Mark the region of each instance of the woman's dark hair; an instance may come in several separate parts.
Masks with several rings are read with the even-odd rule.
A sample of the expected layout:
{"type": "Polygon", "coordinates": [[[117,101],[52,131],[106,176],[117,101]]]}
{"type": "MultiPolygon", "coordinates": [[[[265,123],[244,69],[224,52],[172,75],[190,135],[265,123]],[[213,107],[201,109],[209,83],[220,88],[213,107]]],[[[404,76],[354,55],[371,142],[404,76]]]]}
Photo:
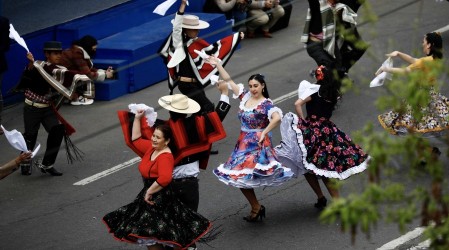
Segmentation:
{"type": "Polygon", "coordinates": [[[440,33],[438,32],[430,32],[432,33],[427,33],[425,36],[426,41],[431,45],[430,51],[428,55],[426,56],[431,56],[435,59],[442,59],[443,57],[442,38],[440,33]]]}
{"type": "Polygon", "coordinates": [[[96,52],[97,51],[92,50],[92,47],[98,44],[97,39],[90,35],[87,35],[72,43],[75,45],[82,47],[89,55],[92,59],[95,56],[96,52]]]}
{"type": "Polygon", "coordinates": [[[254,74],[249,77],[248,82],[251,80],[255,80],[262,84],[264,87],[262,91],[262,95],[266,98],[269,98],[269,92],[268,94],[267,84],[266,84],[264,75],[260,74],[254,74]]]}
{"type": "Polygon", "coordinates": [[[315,71],[315,75],[317,79],[316,83],[320,85],[320,88],[318,94],[323,98],[328,101],[333,103],[336,104],[340,97],[340,93],[339,90],[341,85],[340,81],[335,79],[333,75],[334,72],[333,72],[324,66],[319,66],[315,71]]]}
{"type": "Polygon", "coordinates": [[[155,127],[155,130],[160,130],[162,133],[165,140],[170,140],[170,142],[172,141],[172,137],[173,137],[171,128],[166,124],[160,124],[155,127]]]}

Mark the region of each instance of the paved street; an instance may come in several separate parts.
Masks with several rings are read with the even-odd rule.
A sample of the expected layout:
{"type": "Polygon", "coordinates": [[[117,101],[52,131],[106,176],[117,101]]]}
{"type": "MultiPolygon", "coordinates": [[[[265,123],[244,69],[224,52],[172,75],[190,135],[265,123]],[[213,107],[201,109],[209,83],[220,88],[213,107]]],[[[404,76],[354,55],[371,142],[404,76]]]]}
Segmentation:
{"type": "MultiPolygon", "coordinates": [[[[91,106],[64,106],[60,109],[64,116],[77,130],[71,140],[85,153],[84,161],[68,165],[63,151],[59,155],[55,166],[65,174],[61,178],[44,175],[35,170],[31,176],[23,176],[18,172],[0,181],[0,249],[142,249],[141,247],[116,241],[108,233],[101,220],[103,215],[132,201],[143,186],[136,163],[110,174],[84,185],[73,184],[133,159],[137,156],[125,145],[116,114],[117,110],[127,109],[129,103],[143,103],[156,108],[160,117],[167,118],[169,114],[157,105],[158,97],[168,94],[167,82],[162,82],[138,92],[107,102],[97,101],[91,106]]],[[[401,233],[396,225],[380,223],[368,239],[360,233],[352,246],[349,233],[341,233],[339,224],[325,225],[318,221],[319,212],[312,206],[317,199],[303,177],[294,179],[279,187],[256,190],[258,197],[267,210],[266,218],[261,223],[247,223],[241,219],[251,210],[238,189],[224,185],[212,174],[212,169],[225,161],[231,152],[237,139],[239,128],[237,117],[238,102],[231,99],[232,108],[224,123],[228,136],[215,145],[220,154],[211,156],[209,168],[200,174],[200,203],[199,212],[222,227],[223,233],[209,245],[199,245],[199,249],[315,249],[319,250],[336,249],[375,249],[399,237],[401,233]]],[[[341,129],[351,135],[368,123],[373,123],[376,131],[382,131],[376,117],[380,113],[375,106],[375,100],[386,92],[382,87],[371,89],[369,85],[375,71],[385,59],[384,54],[396,50],[421,56],[421,43],[424,34],[448,25],[449,2],[429,0],[376,0],[369,3],[379,18],[378,23],[370,24],[363,21],[367,14],[361,9],[359,30],[364,40],[370,43],[371,47],[362,59],[350,70],[350,77],[354,80],[356,89],[345,94],[332,119],[341,129]]],[[[298,84],[302,79],[310,80],[308,71],[316,66],[299,41],[308,5],[307,1],[293,0],[293,11],[289,27],[273,34],[275,38],[243,40],[241,48],[235,53],[226,67],[236,82],[246,83],[250,74],[259,73],[266,75],[270,96],[284,112],[293,111],[298,84]]],[[[16,23],[15,28],[23,33],[46,27],[33,19],[45,20],[51,25],[89,13],[87,6],[93,2],[97,11],[101,8],[98,3],[107,2],[108,6],[126,1],[52,1],[48,0],[32,1],[21,1],[3,0],[3,13],[16,23]],[[58,4],[70,10],[80,9],[73,16],[55,11],[51,4],[58,4]]],[[[23,131],[22,103],[7,107],[3,114],[4,127],[23,131]]],[[[367,176],[363,173],[344,181],[342,195],[358,192],[367,176]]],[[[0,137],[0,164],[4,163],[17,155],[17,151],[10,147],[4,137],[0,137]]],[[[449,31],[443,34],[445,59],[449,57],[449,31]]],[[[212,85],[206,92],[210,99],[218,101],[219,93],[212,85]]],[[[41,128],[39,140],[42,144],[46,143],[46,132],[41,128]]],[[[407,227],[407,231],[414,229],[420,225],[418,221],[407,227]]],[[[278,143],[280,137],[277,129],[274,134],[274,144],[278,143]]],[[[447,89],[442,94],[449,96],[447,89]]]]}

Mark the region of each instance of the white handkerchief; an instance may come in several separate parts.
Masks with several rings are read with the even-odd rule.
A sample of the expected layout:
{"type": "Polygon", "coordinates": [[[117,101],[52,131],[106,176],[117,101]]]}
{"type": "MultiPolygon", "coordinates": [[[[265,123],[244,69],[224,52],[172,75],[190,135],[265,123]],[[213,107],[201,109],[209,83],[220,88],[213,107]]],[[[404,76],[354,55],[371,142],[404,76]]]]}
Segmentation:
{"type": "Polygon", "coordinates": [[[202,51],[196,50],[195,48],[194,52],[200,56],[201,58],[205,59],[209,58],[209,55],[202,51]]]}
{"type": "MultiPolygon", "coordinates": [[[[160,4],[154,9],[153,13],[158,14],[164,16],[168,10],[177,0],[166,0],[166,1],[160,4]]],[[[188,5],[189,5],[188,1],[187,4],[188,5]]]]}
{"type": "Polygon", "coordinates": [[[34,157],[38,152],[41,146],[39,142],[38,145],[37,145],[32,153],[32,154],[31,158],[35,158],[34,157]]]}
{"type": "Polygon", "coordinates": [[[137,110],[144,110],[145,112],[145,116],[147,120],[147,124],[152,128],[157,118],[157,112],[154,111],[154,108],[148,106],[144,104],[139,104],[131,103],[133,104],[129,104],[128,107],[132,113],[136,114],[137,112],[137,110]]]}
{"type": "Polygon", "coordinates": [[[382,64],[382,66],[377,70],[375,74],[377,75],[370,83],[370,87],[376,87],[381,86],[385,83],[386,79],[390,80],[392,79],[392,75],[391,73],[383,72],[379,74],[380,71],[382,67],[390,68],[393,67],[393,61],[391,57],[388,57],[382,64]]]}
{"type": "MultiPolygon", "coordinates": [[[[219,76],[215,75],[213,75],[210,77],[211,85],[215,85],[219,80],[219,76]]],[[[229,82],[225,81],[227,82],[222,81],[224,82],[222,83],[226,83],[229,90],[232,90],[232,88],[229,82]]]]}
{"type": "Polygon", "coordinates": [[[9,36],[10,38],[15,40],[18,44],[25,48],[28,53],[29,51],[29,50],[24,40],[18,33],[14,28],[12,24],[10,24],[9,36]]]}
{"type": "Polygon", "coordinates": [[[210,77],[211,85],[215,85],[219,80],[219,76],[215,75],[213,75],[210,77]]]}
{"type": "MultiPolygon", "coordinates": [[[[210,56],[204,52],[202,52],[204,51],[194,50],[195,53],[199,55],[202,59],[208,59],[210,56]]],[[[217,58],[218,62],[222,63],[221,62],[223,61],[219,58],[217,58]]]]}
{"type": "MultiPolygon", "coordinates": [[[[27,152],[29,151],[26,144],[25,140],[22,134],[15,129],[11,131],[6,130],[3,126],[2,124],[1,127],[3,130],[5,136],[11,146],[20,151],[27,152]]],[[[34,151],[33,150],[32,157],[36,155],[40,148],[40,144],[38,144],[34,151]]]]}
{"type": "Polygon", "coordinates": [[[304,100],[308,97],[317,92],[319,91],[320,85],[316,84],[313,84],[305,80],[304,80],[299,84],[298,91],[298,98],[304,100]]]}

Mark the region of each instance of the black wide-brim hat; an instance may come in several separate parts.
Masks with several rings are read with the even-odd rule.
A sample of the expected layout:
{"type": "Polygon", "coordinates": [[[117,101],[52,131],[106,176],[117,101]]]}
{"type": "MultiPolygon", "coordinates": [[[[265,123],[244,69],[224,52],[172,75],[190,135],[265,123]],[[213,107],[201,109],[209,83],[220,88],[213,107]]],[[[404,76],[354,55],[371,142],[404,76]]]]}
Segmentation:
{"type": "Polygon", "coordinates": [[[44,43],[44,45],[43,50],[48,51],[62,51],[62,43],[58,41],[48,41],[44,43]]]}

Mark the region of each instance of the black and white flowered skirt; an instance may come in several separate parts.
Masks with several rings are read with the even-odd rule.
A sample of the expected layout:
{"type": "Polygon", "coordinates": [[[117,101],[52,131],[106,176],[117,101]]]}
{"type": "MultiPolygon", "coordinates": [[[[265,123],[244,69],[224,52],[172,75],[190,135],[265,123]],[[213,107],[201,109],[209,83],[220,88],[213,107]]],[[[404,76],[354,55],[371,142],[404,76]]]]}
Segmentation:
{"type": "Polygon", "coordinates": [[[115,239],[126,242],[147,245],[161,244],[173,247],[175,246],[185,248],[197,241],[207,233],[211,227],[211,222],[201,215],[190,209],[177,199],[169,187],[165,188],[153,195],[154,206],[147,204],[144,200],[144,195],[155,179],[145,179],[143,188],[133,202],[107,214],[103,217],[103,221],[113,235],[115,239]]]}

